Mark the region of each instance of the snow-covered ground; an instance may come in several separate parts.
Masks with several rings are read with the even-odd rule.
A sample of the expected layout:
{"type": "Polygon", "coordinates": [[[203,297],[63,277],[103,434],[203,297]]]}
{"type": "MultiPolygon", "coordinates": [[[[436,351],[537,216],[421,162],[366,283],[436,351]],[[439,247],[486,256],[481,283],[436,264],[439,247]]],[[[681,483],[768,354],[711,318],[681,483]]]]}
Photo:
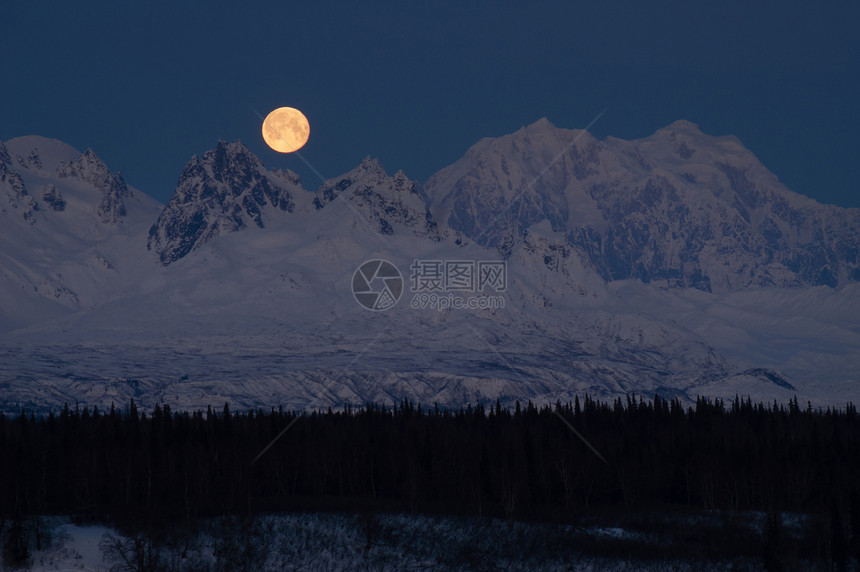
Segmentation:
{"type": "Polygon", "coordinates": [[[30,570],[39,571],[87,571],[96,572],[107,571],[111,569],[112,564],[105,559],[100,544],[104,536],[112,531],[109,527],[98,525],[81,526],[68,523],[67,519],[59,518],[47,519],[49,533],[52,538],[49,546],[40,551],[36,551],[32,554],[30,570]]]}
{"type": "MultiPolygon", "coordinates": [[[[673,555],[671,534],[650,534],[607,523],[581,526],[513,522],[490,518],[394,514],[362,515],[327,513],[308,513],[208,520],[193,531],[169,528],[160,545],[150,545],[146,539],[126,536],[109,527],[93,525],[79,526],[60,518],[49,519],[53,539],[49,547],[32,553],[29,571],[85,571],[126,570],[139,551],[149,551],[148,562],[172,570],[378,570],[688,570],[759,569],[757,559],[726,558],[710,562],[703,558],[673,555]],[[630,553],[643,544],[658,550],[659,557],[634,556],[630,553]],[[601,544],[601,550],[579,550],[577,547],[601,544]]],[[[667,517],[680,526],[713,525],[719,521],[715,516],[706,514],[698,517],[667,517]]],[[[761,534],[755,530],[756,514],[749,517],[749,534],[761,534]]]]}

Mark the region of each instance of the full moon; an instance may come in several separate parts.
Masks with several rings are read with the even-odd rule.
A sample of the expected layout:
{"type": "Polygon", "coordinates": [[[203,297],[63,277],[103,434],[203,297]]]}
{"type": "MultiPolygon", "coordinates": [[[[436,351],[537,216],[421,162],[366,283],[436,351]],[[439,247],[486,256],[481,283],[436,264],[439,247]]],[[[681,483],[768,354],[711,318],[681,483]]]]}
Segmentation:
{"type": "Polygon", "coordinates": [[[281,107],[270,112],[263,122],[262,129],[263,140],[274,150],[283,153],[295,152],[306,144],[310,130],[308,120],[299,110],[289,107],[281,107]]]}

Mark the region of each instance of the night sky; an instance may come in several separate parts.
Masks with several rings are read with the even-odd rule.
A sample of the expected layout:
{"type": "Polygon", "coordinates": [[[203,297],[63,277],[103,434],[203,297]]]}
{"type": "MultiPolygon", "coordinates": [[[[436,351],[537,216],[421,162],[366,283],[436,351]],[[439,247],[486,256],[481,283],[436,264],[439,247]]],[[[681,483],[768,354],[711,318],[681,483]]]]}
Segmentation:
{"type": "Polygon", "coordinates": [[[297,157],[277,154],[263,144],[258,116],[283,105],[300,108],[311,121],[311,138],[302,155],[326,178],[351,170],[368,154],[379,158],[389,174],[401,169],[420,182],[455,160],[482,137],[504,135],[545,116],[558,127],[583,128],[604,109],[608,110],[590,130],[598,137],[640,138],[680,118],[694,121],[706,134],[738,136],[789,188],[824,202],[859,207],[860,57],[860,3],[753,2],[733,1],[723,3],[651,2],[413,2],[181,2],[179,7],[163,2],[5,2],[0,19],[0,140],[33,133],[62,140],[81,150],[90,147],[132,185],[166,203],[188,158],[214,147],[219,139],[244,141],[268,166],[299,171],[308,190],[321,182],[297,157]]]}

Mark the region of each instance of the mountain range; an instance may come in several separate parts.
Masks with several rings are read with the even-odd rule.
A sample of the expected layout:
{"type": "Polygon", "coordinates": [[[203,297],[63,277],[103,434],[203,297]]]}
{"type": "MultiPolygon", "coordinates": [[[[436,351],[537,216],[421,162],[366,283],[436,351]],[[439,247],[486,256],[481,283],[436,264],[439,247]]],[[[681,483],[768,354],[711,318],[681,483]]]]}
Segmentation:
{"type": "Polygon", "coordinates": [[[543,119],[510,135],[480,140],[460,159],[421,184],[400,171],[390,176],[378,161],[369,157],[354,169],[311,190],[291,171],[269,169],[240,142],[222,142],[186,164],[167,206],[130,187],[90,150],[82,153],[61,142],[34,135],[0,143],[0,409],[51,409],[68,402],[107,407],[134,399],[146,407],[162,401],[186,410],[231,402],[233,408],[312,408],[404,399],[453,406],[481,400],[554,402],[585,394],[606,399],[632,393],[693,400],[698,396],[786,400],[792,396],[824,406],[857,399],[860,377],[860,210],[824,205],[787,189],[736,138],[705,135],[691,122],[678,121],[640,140],[595,139],[587,131],[560,129],[543,119]],[[383,311],[368,311],[353,294],[357,287],[383,292],[398,302],[383,311]],[[393,265],[401,274],[366,275],[393,265]],[[470,300],[470,308],[437,307],[470,300]]]}

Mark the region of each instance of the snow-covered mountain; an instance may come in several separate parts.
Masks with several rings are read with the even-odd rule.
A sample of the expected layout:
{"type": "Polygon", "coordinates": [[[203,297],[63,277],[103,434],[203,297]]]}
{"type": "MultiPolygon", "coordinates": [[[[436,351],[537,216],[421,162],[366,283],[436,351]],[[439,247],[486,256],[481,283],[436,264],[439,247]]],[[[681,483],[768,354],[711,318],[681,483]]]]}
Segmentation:
{"type": "Polygon", "coordinates": [[[605,280],[631,279],[712,291],[728,291],[752,287],[836,286],[860,280],[860,227],[858,210],[825,205],[787,190],[736,138],[706,136],[691,122],[678,121],[642,140],[627,141],[611,138],[599,142],[585,131],[558,129],[543,119],[508,136],[479,141],[459,161],[432,176],[425,186],[438,219],[482,244],[510,248],[531,225],[547,220],[554,231],[565,233],[565,242],[582,253],[605,280]]]}
{"type": "Polygon", "coordinates": [[[399,171],[393,176],[387,175],[378,160],[368,157],[354,170],[323,185],[316,191],[313,203],[315,209],[320,210],[337,198],[343,196],[358,217],[362,218],[373,230],[381,235],[390,235],[394,233],[394,225],[410,231],[415,237],[436,240],[441,239],[436,223],[431,217],[426,196],[417,182],[409,180],[403,171],[399,171]]]}
{"type": "MultiPolygon", "coordinates": [[[[680,397],[749,395],[754,399],[807,399],[827,405],[857,399],[860,366],[859,211],[823,205],[785,189],[734,137],[707,137],[688,122],[677,122],[642,141],[596,140],[586,132],[557,129],[544,119],[511,135],[479,142],[460,160],[421,185],[400,172],[390,176],[374,158],[309,192],[294,173],[268,169],[241,142],[223,143],[189,161],[166,208],[129,187],[90,151],[82,154],[57,141],[28,136],[0,144],[0,400],[4,409],[57,406],[69,400],[109,406],[133,398],[147,407],[161,400],[176,408],[193,408],[230,401],[234,407],[319,407],[367,401],[415,400],[456,406],[477,399],[556,401],[587,392],[604,399],[630,392],[680,397]],[[376,258],[390,262],[402,275],[400,302],[382,313],[365,310],[352,295],[357,268],[376,258]],[[504,264],[503,281],[465,289],[425,288],[448,262],[471,268],[504,264]],[[469,308],[440,308],[442,302],[472,302],[469,308]]],[[[369,281],[381,288],[393,277],[369,281]]]]}
{"type": "Polygon", "coordinates": [[[157,253],[162,264],[167,265],[201,247],[219,235],[243,229],[250,225],[265,228],[265,220],[283,213],[292,213],[296,207],[296,197],[304,198],[300,178],[290,171],[268,171],[257,158],[240,142],[228,143],[220,140],[216,148],[205,153],[200,157],[194,155],[182,171],[175,193],[150,230],[147,247],[157,253]]]}
{"type": "Polygon", "coordinates": [[[119,173],[112,173],[91,149],[82,154],[63,142],[30,135],[0,143],[0,332],[35,324],[64,314],[88,309],[121,294],[126,283],[147,272],[150,261],[140,245],[145,238],[146,229],[162,207],[157,201],[128,187],[119,173]]]}

